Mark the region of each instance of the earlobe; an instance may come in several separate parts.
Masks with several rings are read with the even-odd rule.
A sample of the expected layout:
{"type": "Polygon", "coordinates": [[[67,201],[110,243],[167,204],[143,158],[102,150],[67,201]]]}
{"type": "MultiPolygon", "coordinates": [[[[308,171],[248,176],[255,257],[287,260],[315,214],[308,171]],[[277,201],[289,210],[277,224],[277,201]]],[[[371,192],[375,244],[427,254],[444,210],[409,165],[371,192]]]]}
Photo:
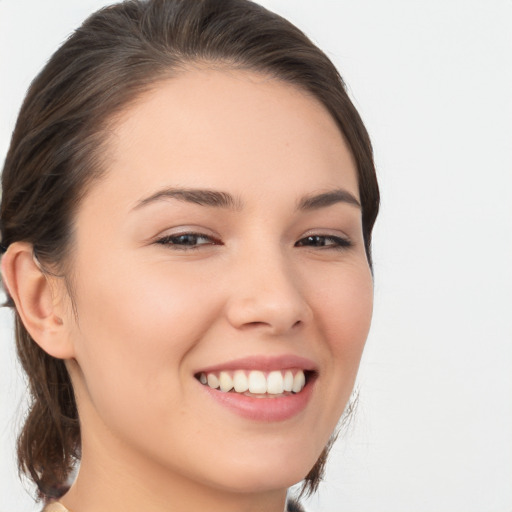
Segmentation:
{"type": "Polygon", "coordinates": [[[32,245],[25,242],[16,242],[11,244],[2,258],[2,278],[7,291],[15,303],[16,309],[26,329],[37,344],[46,352],[56,358],[65,359],[73,357],[73,348],[66,323],[64,320],[65,312],[61,294],[57,292],[60,278],[47,275],[34,256],[32,245]]]}

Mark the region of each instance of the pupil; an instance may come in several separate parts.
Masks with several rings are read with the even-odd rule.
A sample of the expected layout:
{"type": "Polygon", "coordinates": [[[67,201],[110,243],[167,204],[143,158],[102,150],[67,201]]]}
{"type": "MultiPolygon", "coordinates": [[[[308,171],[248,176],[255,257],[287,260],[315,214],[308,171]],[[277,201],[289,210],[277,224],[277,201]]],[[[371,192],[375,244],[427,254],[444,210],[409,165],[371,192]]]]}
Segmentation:
{"type": "Polygon", "coordinates": [[[188,245],[192,245],[196,243],[197,241],[197,236],[195,235],[181,235],[178,237],[178,241],[183,244],[188,245]]]}

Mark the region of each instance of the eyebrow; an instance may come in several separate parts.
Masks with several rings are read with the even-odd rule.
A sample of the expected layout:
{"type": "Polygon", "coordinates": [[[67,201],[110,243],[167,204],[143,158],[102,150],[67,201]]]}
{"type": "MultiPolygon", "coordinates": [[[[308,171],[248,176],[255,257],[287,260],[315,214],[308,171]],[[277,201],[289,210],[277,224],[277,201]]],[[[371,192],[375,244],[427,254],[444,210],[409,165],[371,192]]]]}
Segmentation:
{"type": "MultiPolygon", "coordinates": [[[[166,188],[155,193],[139,201],[132,210],[135,210],[152,203],[168,199],[174,199],[185,202],[197,204],[202,206],[236,210],[241,210],[243,207],[243,202],[239,199],[226,192],[206,189],[176,188],[166,188]]],[[[346,203],[361,208],[360,202],[353,194],[344,189],[336,189],[322,193],[305,196],[298,201],[297,210],[302,211],[315,210],[331,206],[338,203],[346,203]]]]}
{"type": "Polygon", "coordinates": [[[241,210],[242,204],[240,200],[236,199],[230,194],[225,192],[205,189],[173,188],[168,188],[159,191],[146,198],[139,201],[133,209],[137,209],[151,203],[167,199],[176,199],[180,201],[192,203],[208,207],[213,207],[236,210],[241,210]]]}
{"type": "Polygon", "coordinates": [[[315,210],[333,205],[339,203],[346,203],[357,207],[361,210],[361,205],[358,199],[350,192],[344,189],[337,189],[329,191],[323,193],[306,196],[301,199],[298,204],[298,210],[315,210]]]}

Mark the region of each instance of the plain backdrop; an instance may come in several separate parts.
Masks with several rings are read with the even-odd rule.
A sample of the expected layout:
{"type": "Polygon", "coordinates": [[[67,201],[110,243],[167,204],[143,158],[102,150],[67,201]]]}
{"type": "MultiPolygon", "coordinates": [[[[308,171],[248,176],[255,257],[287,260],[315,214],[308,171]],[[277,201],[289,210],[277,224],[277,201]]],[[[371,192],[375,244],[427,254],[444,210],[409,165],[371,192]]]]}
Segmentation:
{"type": "MultiPolygon", "coordinates": [[[[375,317],[358,378],[359,406],[352,428],[335,444],[325,482],[306,508],[312,512],[512,512],[512,0],[261,0],[264,5],[280,13],[302,28],[335,61],[373,139],[382,195],[382,208],[375,235],[375,317]]],[[[92,11],[107,3],[103,0],[0,0],[0,163],[5,156],[17,112],[29,82],[65,37],[92,11]]],[[[24,384],[14,356],[10,311],[0,311],[0,512],[28,512],[39,510],[17,478],[14,457],[14,433],[23,412],[24,384]]]]}

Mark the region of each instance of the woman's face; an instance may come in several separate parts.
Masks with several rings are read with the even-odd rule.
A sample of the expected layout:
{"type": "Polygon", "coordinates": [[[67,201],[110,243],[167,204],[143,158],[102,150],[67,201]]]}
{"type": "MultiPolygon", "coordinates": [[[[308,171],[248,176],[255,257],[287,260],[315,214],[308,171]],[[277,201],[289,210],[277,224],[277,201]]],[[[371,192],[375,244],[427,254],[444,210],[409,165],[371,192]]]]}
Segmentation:
{"type": "Polygon", "coordinates": [[[108,145],[106,176],[94,185],[78,209],[72,263],[72,286],[75,310],[66,317],[76,362],[68,364],[75,385],[82,423],[84,464],[115,457],[120,467],[154,477],[155,468],[176,478],[222,489],[250,492],[286,487],[303,478],[315,462],[336,425],[350,395],[370,323],[372,307],[372,280],[364,249],[355,164],[335,122],[319,102],[293,86],[249,72],[195,69],[160,84],[127,109],[113,127],[108,145]],[[239,391],[226,391],[234,384],[239,391]]]}

